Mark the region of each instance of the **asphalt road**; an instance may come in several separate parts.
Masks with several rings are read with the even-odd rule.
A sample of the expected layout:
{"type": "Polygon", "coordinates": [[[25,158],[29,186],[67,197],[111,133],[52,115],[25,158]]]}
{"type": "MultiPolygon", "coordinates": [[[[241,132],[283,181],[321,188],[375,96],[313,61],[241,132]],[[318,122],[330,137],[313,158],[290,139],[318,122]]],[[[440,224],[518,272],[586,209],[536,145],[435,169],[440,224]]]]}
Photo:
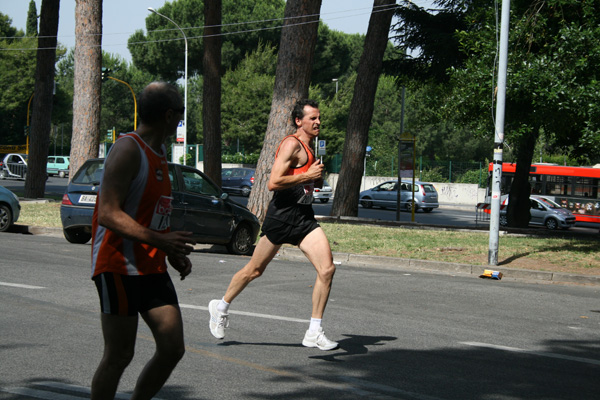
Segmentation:
{"type": "MultiPolygon", "coordinates": [[[[175,280],[185,321],[187,353],[157,398],[164,399],[487,399],[597,399],[600,395],[599,287],[550,285],[488,280],[455,274],[425,273],[409,270],[339,266],[324,321],[327,336],[340,342],[340,348],[329,353],[300,346],[310,315],[310,299],[315,276],[312,267],[306,262],[275,260],[260,279],[252,283],[231,307],[231,324],[223,341],[215,340],[209,333],[206,307],[211,298],[221,298],[232,274],[249,259],[211,252],[194,252],[191,257],[195,272],[184,281],[175,280]]],[[[90,245],[74,245],[57,236],[2,233],[0,239],[0,400],[50,399],[67,400],[89,398],[89,384],[102,352],[97,295],[89,274],[90,245]]],[[[140,370],[153,351],[152,337],[144,324],[140,322],[136,356],[120,382],[120,398],[128,398],[140,370]]]]}

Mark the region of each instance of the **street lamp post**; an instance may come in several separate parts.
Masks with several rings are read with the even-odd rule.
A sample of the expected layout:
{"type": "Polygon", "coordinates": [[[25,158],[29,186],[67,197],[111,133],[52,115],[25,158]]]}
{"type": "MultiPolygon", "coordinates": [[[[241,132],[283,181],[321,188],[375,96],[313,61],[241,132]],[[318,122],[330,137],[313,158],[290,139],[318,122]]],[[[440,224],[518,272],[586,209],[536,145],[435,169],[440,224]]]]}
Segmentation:
{"type": "Polygon", "coordinates": [[[187,110],[188,112],[187,103],[187,91],[188,57],[188,44],[187,37],[181,27],[170,18],[158,12],[150,6],[148,10],[166,19],[175,25],[179,29],[182,34],[184,38],[185,46],[185,56],[184,79],[184,124],[183,145],[184,151],[183,158],[184,156],[183,164],[187,166],[187,110]]]}
{"type": "Polygon", "coordinates": [[[333,78],[332,81],[335,82],[335,93],[337,99],[338,87],[338,80],[337,78],[333,78]]]}

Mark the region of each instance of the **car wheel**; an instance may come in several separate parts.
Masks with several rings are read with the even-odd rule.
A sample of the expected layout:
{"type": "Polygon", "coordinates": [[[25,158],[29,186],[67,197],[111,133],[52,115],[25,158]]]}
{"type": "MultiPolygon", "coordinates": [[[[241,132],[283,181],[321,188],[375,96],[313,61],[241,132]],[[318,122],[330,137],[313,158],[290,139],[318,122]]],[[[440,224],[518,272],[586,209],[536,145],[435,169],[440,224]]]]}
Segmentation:
{"type": "Polygon", "coordinates": [[[6,171],[2,170],[0,170],[0,179],[6,179],[7,176],[6,171]]]}
{"type": "Polygon", "coordinates": [[[363,208],[365,208],[369,209],[373,207],[373,202],[369,199],[371,198],[362,198],[360,202],[363,208]]]}
{"type": "Polygon", "coordinates": [[[252,229],[246,224],[240,224],[235,231],[232,236],[231,241],[227,244],[227,248],[230,253],[238,255],[248,255],[252,254],[254,245],[253,240],[252,229]]]}
{"type": "Polygon", "coordinates": [[[251,188],[247,186],[244,186],[241,188],[242,194],[244,197],[248,197],[250,195],[251,189],[251,188]]]}
{"type": "Polygon", "coordinates": [[[60,178],[64,178],[66,175],[64,171],[60,171],[59,174],[58,174],[60,178]]]}
{"type": "Polygon", "coordinates": [[[502,226],[508,226],[508,220],[506,215],[504,214],[505,215],[500,215],[499,220],[499,224],[502,226]]]}
{"type": "Polygon", "coordinates": [[[13,221],[13,216],[12,211],[10,207],[4,204],[0,204],[0,232],[4,232],[8,230],[8,228],[12,225],[13,221]]]}
{"type": "Polygon", "coordinates": [[[423,208],[423,210],[425,213],[429,213],[432,212],[433,208],[423,208]]]}
{"type": "Polygon", "coordinates": [[[67,241],[71,243],[78,244],[85,244],[90,240],[92,235],[83,228],[72,228],[68,229],[63,229],[63,233],[67,241]]]}
{"type": "Polygon", "coordinates": [[[549,230],[554,230],[558,228],[558,224],[557,220],[553,218],[550,218],[546,220],[545,225],[549,230]]]}
{"type": "MultiPolygon", "coordinates": [[[[413,204],[412,201],[408,201],[405,205],[405,210],[409,212],[413,211],[412,210],[412,208],[413,204]]],[[[414,211],[417,212],[418,208],[417,204],[416,206],[415,204],[414,211]]]]}
{"type": "Polygon", "coordinates": [[[321,203],[326,203],[330,200],[327,198],[323,198],[319,199],[321,203]]]}

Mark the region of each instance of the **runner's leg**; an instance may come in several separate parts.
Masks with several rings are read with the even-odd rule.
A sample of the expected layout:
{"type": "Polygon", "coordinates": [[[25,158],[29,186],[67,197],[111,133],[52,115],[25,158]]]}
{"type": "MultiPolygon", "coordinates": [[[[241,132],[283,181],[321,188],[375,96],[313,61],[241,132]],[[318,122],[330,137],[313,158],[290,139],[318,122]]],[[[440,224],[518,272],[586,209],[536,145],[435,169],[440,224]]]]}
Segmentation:
{"type": "Polygon", "coordinates": [[[265,235],[259,241],[249,262],[233,276],[228,288],[225,294],[224,298],[227,303],[231,303],[244,289],[251,281],[261,276],[269,263],[274,257],[281,246],[271,243],[265,235]]]}
{"type": "Polygon", "coordinates": [[[335,270],[332,253],[326,235],[320,226],[312,231],[300,242],[299,247],[318,272],[312,296],[312,318],[322,319],[329,295],[335,270]]]}
{"type": "Polygon", "coordinates": [[[120,378],[124,370],[129,364],[134,356],[135,344],[138,322],[138,316],[120,316],[101,313],[101,322],[104,340],[104,354],[92,380],[91,395],[92,400],[114,399],[120,378]]]}
{"type": "Polygon", "coordinates": [[[151,309],[141,314],[144,320],[152,331],[156,344],[156,350],[152,359],[147,363],[139,377],[130,400],[140,400],[151,399],[162,387],[179,361],[183,357],[185,350],[182,319],[180,310],[177,305],[167,305],[151,309]]]}

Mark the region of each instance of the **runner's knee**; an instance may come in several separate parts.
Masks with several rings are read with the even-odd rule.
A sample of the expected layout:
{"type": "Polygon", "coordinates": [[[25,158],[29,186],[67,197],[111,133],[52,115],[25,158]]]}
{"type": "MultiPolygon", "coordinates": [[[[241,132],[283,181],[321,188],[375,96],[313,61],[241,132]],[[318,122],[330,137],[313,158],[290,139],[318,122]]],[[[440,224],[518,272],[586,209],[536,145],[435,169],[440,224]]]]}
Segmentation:
{"type": "Polygon", "coordinates": [[[320,278],[321,279],[328,282],[332,280],[336,270],[335,264],[331,263],[330,264],[322,267],[318,269],[318,274],[320,278]]]}

